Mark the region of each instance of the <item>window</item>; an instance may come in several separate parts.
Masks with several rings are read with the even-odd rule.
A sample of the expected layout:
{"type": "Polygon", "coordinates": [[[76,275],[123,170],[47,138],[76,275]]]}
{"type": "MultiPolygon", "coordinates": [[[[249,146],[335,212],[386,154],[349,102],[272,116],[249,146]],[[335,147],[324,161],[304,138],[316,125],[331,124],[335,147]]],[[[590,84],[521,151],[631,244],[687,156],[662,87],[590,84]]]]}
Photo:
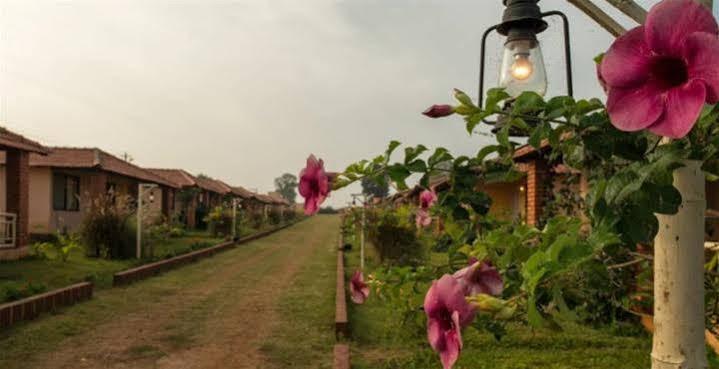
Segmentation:
{"type": "Polygon", "coordinates": [[[79,200],[80,192],[79,179],[78,177],[70,176],[63,174],[53,174],[53,210],[72,211],[79,211],[79,200]]]}

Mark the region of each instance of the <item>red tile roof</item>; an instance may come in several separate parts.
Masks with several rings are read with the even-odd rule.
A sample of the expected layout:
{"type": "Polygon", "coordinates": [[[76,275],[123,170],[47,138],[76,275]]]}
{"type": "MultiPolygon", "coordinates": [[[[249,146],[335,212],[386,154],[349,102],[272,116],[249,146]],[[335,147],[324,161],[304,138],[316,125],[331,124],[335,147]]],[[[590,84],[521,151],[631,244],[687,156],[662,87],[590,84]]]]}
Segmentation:
{"type": "Polygon", "coordinates": [[[157,175],[177,184],[180,188],[191,187],[197,186],[196,178],[192,175],[184,170],[180,169],[151,168],[147,168],[147,170],[157,175]]]}
{"type": "Polygon", "coordinates": [[[48,149],[37,142],[26,138],[23,136],[10,131],[0,126],[0,150],[15,149],[31,152],[43,155],[48,153],[48,149]]]}
{"type": "Polygon", "coordinates": [[[36,155],[30,155],[30,165],[36,167],[79,168],[95,168],[133,178],[178,189],[179,185],[131,163],[118,158],[97,148],[71,148],[60,147],[51,149],[50,153],[46,156],[36,155]]]}
{"type": "Polygon", "coordinates": [[[232,193],[237,196],[243,199],[251,199],[255,194],[252,192],[240,186],[235,186],[237,187],[232,187],[232,193]]]}
{"type": "Polygon", "coordinates": [[[202,176],[195,177],[197,183],[200,188],[213,192],[220,194],[227,194],[231,192],[231,189],[227,186],[209,177],[202,176]]]}

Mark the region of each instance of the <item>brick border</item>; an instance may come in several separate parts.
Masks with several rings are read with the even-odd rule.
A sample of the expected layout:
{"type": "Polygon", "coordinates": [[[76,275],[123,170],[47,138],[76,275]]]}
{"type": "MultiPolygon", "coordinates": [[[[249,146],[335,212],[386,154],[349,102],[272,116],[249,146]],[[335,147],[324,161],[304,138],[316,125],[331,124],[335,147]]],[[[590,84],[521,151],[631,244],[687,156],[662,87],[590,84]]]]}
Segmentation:
{"type": "Polygon", "coordinates": [[[345,344],[335,344],[334,349],[334,354],[333,369],[351,369],[350,358],[350,352],[349,345],[345,344]]]}
{"type": "Polygon", "coordinates": [[[133,283],[159,274],[199,260],[205,258],[212,256],[220,252],[234,247],[269,235],[298,223],[300,221],[296,221],[267,231],[262,232],[239,239],[236,241],[227,241],[211,247],[187,253],[164,260],[142,265],[138,267],[122,271],[114,274],[113,279],[113,287],[127,286],[133,283]]]}
{"type": "Polygon", "coordinates": [[[345,284],[344,252],[342,248],[342,237],[340,237],[337,255],[336,293],[335,328],[335,335],[338,340],[343,337],[349,337],[349,329],[347,308],[345,284]]]}
{"type": "Polygon", "coordinates": [[[36,295],[20,300],[0,305],[0,328],[8,327],[21,321],[34,319],[42,313],[54,311],[61,307],[73,305],[79,302],[86,300],[91,299],[93,295],[94,285],[89,282],[82,282],[66,287],[41,294],[36,295]]]}

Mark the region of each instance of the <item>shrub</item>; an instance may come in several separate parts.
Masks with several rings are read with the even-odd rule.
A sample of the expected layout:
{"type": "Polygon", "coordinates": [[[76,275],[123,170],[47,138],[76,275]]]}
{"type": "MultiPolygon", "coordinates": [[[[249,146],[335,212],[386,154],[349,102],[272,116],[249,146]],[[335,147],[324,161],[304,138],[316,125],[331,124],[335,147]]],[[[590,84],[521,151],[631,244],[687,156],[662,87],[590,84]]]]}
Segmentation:
{"type": "Polygon", "coordinates": [[[374,245],[382,262],[392,265],[410,265],[414,266],[419,265],[425,262],[427,257],[426,247],[417,235],[417,231],[414,225],[411,212],[407,206],[399,209],[376,209],[368,212],[367,217],[368,238],[374,245]]]}
{"type": "Polygon", "coordinates": [[[55,258],[60,258],[63,262],[67,262],[72,252],[73,251],[81,248],[80,237],[76,234],[57,234],[57,235],[54,241],[42,242],[33,244],[33,250],[35,255],[39,258],[45,260],[55,258]]]}
{"type": "Polygon", "coordinates": [[[135,210],[130,196],[114,196],[104,195],[92,200],[82,225],[81,238],[90,256],[110,258],[126,258],[133,257],[135,252],[135,223],[130,221],[135,210]]]}
{"type": "Polygon", "coordinates": [[[231,211],[221,206],[217,206],[204,218],[204,222],[208,225],[208,232],[215,237],[232,234],[232,224],[233,220],[231,211]]]}
{"type": "Polygon", "coordinates": [[[273,206],[268,213],[268,219],[271,225],[277,225],[281,223],[282,221],[282,214],[280,210],[274,207],[273,206]]]}
{"type": "Polygon", "coordinates": [[[47,288],[44,284],[40,283],[36,283],[29,281],[21,287],[9,286],[5,288],[5,301],[7,302],[20,300],[31,296],[45,292],[47,288]]]}

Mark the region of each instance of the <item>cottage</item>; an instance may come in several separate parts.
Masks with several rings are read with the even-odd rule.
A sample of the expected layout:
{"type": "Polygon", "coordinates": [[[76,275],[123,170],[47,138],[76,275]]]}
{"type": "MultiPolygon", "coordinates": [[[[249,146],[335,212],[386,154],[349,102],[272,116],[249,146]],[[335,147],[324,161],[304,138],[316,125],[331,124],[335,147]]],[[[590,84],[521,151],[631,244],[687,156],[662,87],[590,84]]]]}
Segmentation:
{"type": "Polygon", "coordinates": [[[30,173],[29,228],[31,233],[40,235],[58,232],[78,231],[94,200],[102,196],[129,196],[136,200],[139,184],[152,184],[158,187],[146,192],[143,202],[149,207],[144,209],[149,218],[171,217],[174,207],[174,195],[177,185],[144,169],[96,148],[59,148],[51,148],[47,155],[32,154],[29,158],[30,173]]]}
{"type": "Polygon", "coordinates": [[[0,167],[0,193],[5,194],[0,196],[0,260],[16,259],[28,254],[30,238],[30,193],[32,184],[29,163],[31,154],[42,156],[47,154],[49,150],[38,143],[6,129],[0,127],[0,148],[4,165],[0,167]]]}

